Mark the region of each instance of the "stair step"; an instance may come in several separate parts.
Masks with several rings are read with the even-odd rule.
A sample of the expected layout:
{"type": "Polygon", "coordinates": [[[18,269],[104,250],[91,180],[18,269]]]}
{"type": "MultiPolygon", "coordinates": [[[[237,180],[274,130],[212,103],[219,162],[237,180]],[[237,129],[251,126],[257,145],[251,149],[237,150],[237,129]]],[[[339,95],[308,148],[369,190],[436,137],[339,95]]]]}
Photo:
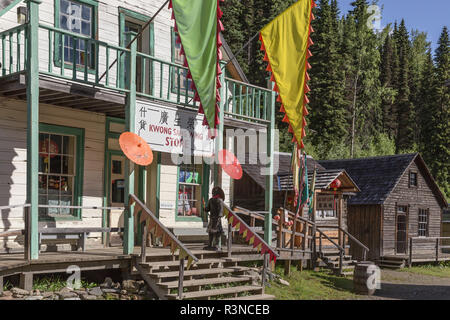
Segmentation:
{"type": "MultiPolygon", "coordinates": [[[[246,286],[241,286],[225,288],[216,289],[199,291],[189,292],[183,293],[183,299],[195,299],[211,297],[222,295],[232,294],[236,293],[249,292],[262,291],[262,286],[254,286],[248,285],[246,286]]],[[[170,300],[174,300],[178,298],[178,294],[169,294],[165,296],[170,300]]]]}
{"type": "Polygon", "coordinates": [[[275,296],[266,294],[261,294],[259,295],[253,295],[241,297],[233,298],[222,299],[225,300],[274,300],[275,298],[275,296]]]}
{"type": "MultiPolygon", "coordinates": [[[[154,269],[158,269],[162,267],[176,267],[180,265],[180,264],[179,260],[174,261],[168,261],[148,262],[147,262],[139,264],[145,268],[154,269]]],[[[217,263],[227,262],[223,259],[202,259],[197,262],[198,263],[192,264],[192,268],[193,267],[201,265],[207,265],[217,263]]],[[[185,266],[187,266],[187,261],[185,261],[185,266]]]]}
{"type": "Polygon", "coordinates": [[[384,263],[379,263],[378,266],[382,268],[396,269],[400,269],[404,267],[402,264],[394,264],[386,263],[382,262],[384,263]]]}
{"type": "MultiPolygon", "coordinates": [[[[193,280],[183,281],[183,287],[191,287],[209,285],[225,284],[230,283],[247,282],[252,280],[252,277],[246,276],[240,277],[229,277],[211,278],[199,279],[193,280]]],[[[173,281],[169,282],[160,283],[159,285],[165,289],[173,289],[178,288],[178,281],[173,281]]]]}
{"type": "MultiPolygon", "coordinates": [[[[251,269],[246,267],[238,267],[217,268],[207,269],[185,270],[184,272],[184,276],[190,276],[209,275],[226,273],[241,272],[246,271],[251,269]]],[[[149,273],[149,276],[155,278],[169,278],[178,277],[179,275],[179,271],[168,271],[170,272],[149,273]]]]}

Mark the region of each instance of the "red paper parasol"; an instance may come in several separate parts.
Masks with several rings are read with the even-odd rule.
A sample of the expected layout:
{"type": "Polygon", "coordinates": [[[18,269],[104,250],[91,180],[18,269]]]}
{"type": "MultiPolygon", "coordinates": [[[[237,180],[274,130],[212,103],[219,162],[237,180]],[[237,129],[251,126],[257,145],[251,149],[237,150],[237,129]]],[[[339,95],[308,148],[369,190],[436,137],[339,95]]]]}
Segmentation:
{"type": "Polygon", "coordinates": [[[236,180],[240,180],[242,178],[243,174],[242,168],[238,160],[234,154],[229,151],[224,149],[224,150],[219,151],[218,157],[219,163],[224,171],[232,178],[236,180]]]}
{"type": "Polygon", "coordinates": [[[151,164],[153,160],[153,154],[151,149],[149,145],[139,136],[130,132],[126,132],[120,135],[119,142],[120,146],[126,157],[131,161],[139,165],[143,166],[147,166],[151,164]]]}

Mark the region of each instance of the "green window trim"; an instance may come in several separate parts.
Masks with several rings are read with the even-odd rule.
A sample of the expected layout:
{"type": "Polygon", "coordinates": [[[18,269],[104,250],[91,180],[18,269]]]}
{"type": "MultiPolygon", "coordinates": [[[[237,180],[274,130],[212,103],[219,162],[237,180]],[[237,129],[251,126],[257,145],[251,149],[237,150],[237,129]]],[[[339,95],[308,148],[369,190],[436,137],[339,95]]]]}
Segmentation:
{"type": "MultiPolygon", "coordinates": [[[[98,40],[98,2],[93,0],[68,0],[82,4],[91,6],[93,11],[92,18],[92,40],[98,40]]],[[[59,46],[60,42],[60,36],[56,36],[56,34],[53,34],[54,48],[54,63],[55,67],[61,68],[62,60],[60,54],[59,46]]],[[[54,28],[60,29],[60,0],[54,0],[54,28]]],[[[88,74],[95,74],[96,72],[95,67],[91,67],[89,62],[88,65],[88,74]]],[[[68,69],[73,70],[73,65],[70,63],[64,62],[64,69],[68,69]]],[[[91,49],[93,53],[91,59],[94,59],[93,65],[95,66],[95,58],[98,59],[95,49],[91,49]]],[[[77,65],[76,70],[80,72],[84,72],[85,66],[77,65]]]]}
{"type": "Polygon", "coordinates": [[[202,202],[200,206],[201,209],[200,216],[196,217],[192,216],[178,216],[178,208],[179,196],[178,194],[179,190],[179,186],[180,166],[181,165],[177,166],[177,179],[176,188],[175,222],[208,222],[207,215],[203,209],[203,201],[207,204],[209,193],[209,186],[210,170],[210,166],[203,162],[201,171],[202,173],[202,182],[200,187],[201,189],[200,193],[202,202]]]}
{"type": "MultiPolygon", "coordinates": [[[[169,80],[171,93],[176,94],[178,94],[178,85],[175,81],[175,72],[174,67],[171,66],[170,69],[169,76],[169,80]]],[[[175,32],[173,27],[171,27],[171,62],[176,64],[175,59],[175,53],[176,37],[175,32]]],[[[187,89],[188,97],[193,98],[194,96],[194,92],[188,87],[187,89]]],[[[182,97],[186,95],[187,94],[183,93],[182,89],[180,89],[180,97],[182,97]]],[[[184,67],[181,64],[180,67],[184,67]]]]}
{"type": "MultiPolygon", "coordinates": [[[[85,135],[85,129],[43,123],[39,123],[39,130],[41,132],[75,136],[76,142],[76,148],[75,153],[76,164],[75,168],[76,172],[74,182],[74,189],[73,206],[82,206],[84,171],[84,157],[85,135]]],[[[39,216],[39,221],[82,221],[82,209],[75,209],[73,212],[73,216],[69,217],[43,217],[39,216]]]]}
{"type": "MultiPolygon", "coordinates": [[[[137,20],[143,24],[147,23],[151,18],[151,17],[119,6],[119,46],[126,47],[124,33],[125,35],[125,26],[126,18],[131,18],[137,20]]],[[[148,55],[153,57],[155,53],[154,44],[154,24],[153,22],[148,26],[149,30],[149,47],[142,50],[145,51],[149,51],[148,55]]],[[[150,69],[150,74],[148,78],[149,80],[150,94],[153,95],[155,82],[153,78],[154,74],[154,63],[153,60],[150,69]]],[[[120,74],[120,87],[123,88],[125,87],[125,72],[123,71],[120,74]]],[[[119,60],[120,70],[124,70],[126,56],[124,54],[119,60]]]]}

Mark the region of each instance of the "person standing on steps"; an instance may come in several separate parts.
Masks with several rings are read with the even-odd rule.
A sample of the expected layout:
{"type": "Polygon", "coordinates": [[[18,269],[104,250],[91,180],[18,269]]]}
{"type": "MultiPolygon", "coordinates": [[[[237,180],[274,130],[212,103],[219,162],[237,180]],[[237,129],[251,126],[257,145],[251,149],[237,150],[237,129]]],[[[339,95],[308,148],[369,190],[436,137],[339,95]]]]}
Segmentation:
{"type": "Polygon", "coordinates": [[[212,198],[208,202],[205,211],[210,213],[209,216],[209,223],[207,229],[209,236],[209,240],[208,245],[203,249],[210,250],[221,251],[221,237],[224,232],[223,231],[222,223],[221,219],[223,215],[223,201],[225,200],[225,196],[224,191],[219,187],[217,186],[212,189],[212,198]],[[212,245],[216,244],[216,246],[212,245]]]}

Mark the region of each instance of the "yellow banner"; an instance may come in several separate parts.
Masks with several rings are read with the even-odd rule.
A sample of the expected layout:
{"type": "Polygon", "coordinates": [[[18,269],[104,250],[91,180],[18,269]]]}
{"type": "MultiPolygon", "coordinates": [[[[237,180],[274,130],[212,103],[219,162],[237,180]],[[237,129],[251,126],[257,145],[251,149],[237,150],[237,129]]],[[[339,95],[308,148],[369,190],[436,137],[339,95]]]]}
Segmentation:
{"type": "Polygon", "coordinates": [[[310,23],[313,18],[312,9],[315,5],[314,0],[299,0],[280,15],[263,28],[261,32],[262,49],[266,52],[264,59],[269,62],[268,71],[272,71],[272,79],[275,83],[275,89],[279,94],[279,100],[283,106],[281,111],[287,113],[283,121],[289,123],[289,130],[294,136],[293,141],[297,142],[301,149],[304,149],[303,141],[306,123],[305,117],[308,113],[305,105],[309,102],[306,94],[309,90],[307,83],[309,76],[307,72],[309,65],[307,61],[311,54],[308,48],[313,43],[310,39],[310,33],[312,30],[310,23]]]}

